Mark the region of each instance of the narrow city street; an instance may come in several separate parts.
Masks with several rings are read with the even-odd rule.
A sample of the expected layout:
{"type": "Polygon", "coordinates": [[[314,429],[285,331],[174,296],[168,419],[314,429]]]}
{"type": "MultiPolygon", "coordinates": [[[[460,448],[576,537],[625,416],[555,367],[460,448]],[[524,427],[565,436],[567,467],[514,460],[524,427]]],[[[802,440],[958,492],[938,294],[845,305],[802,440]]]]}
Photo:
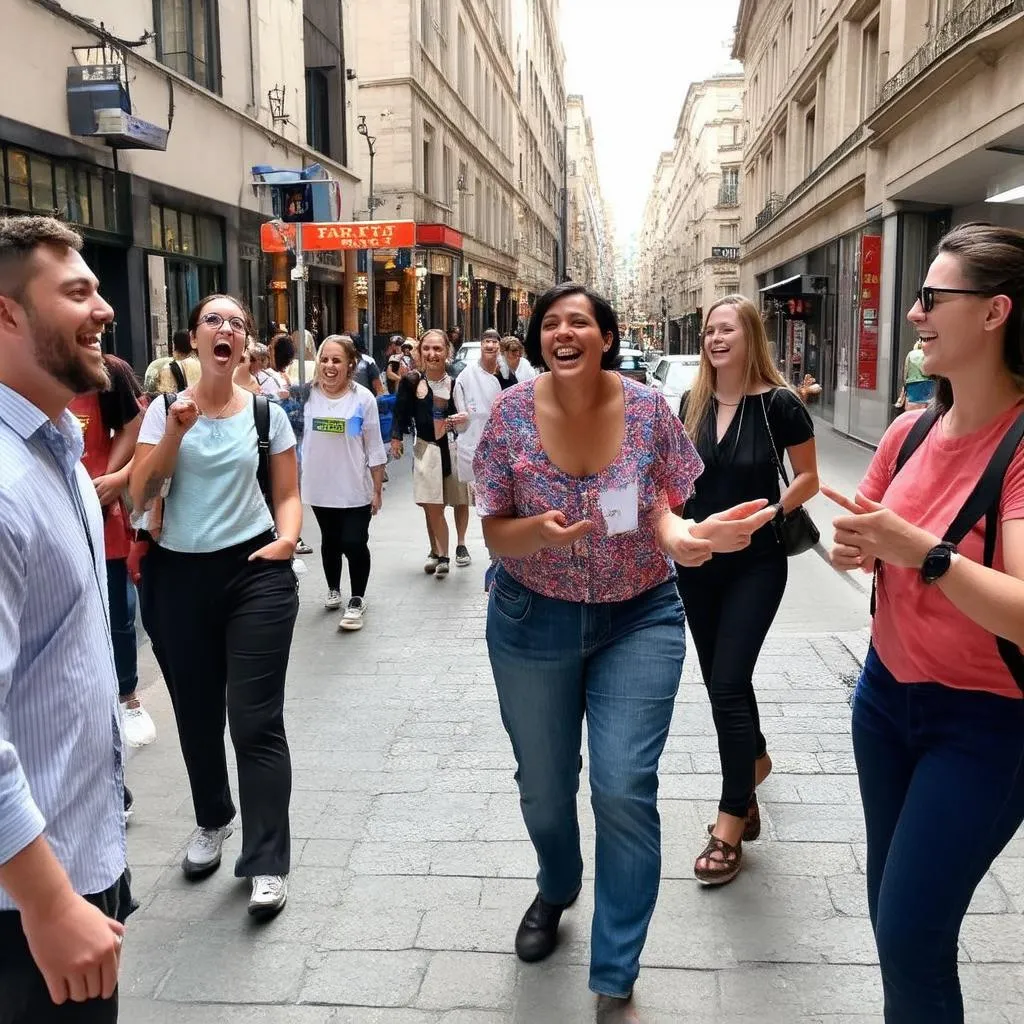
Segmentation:
{"type": "MultiPolygon", "coordinates": [[[[132,752],[126,772],[137,803],[128,839],[139,910],[129,922],[121,977],[122,1019],[132,1024],[570,1024],[592,1020],[592,998],[587,990],[588,924],[593,902],[586,883],[580,901],[563,919],[561,947],[546,964],[520,965],[512,951],[515,927],[534,894],[535,861],[520,818],[510,748],[500,722],[484,643],[483,544],[475,517],[469,535],[475,562],[441,584],[421,572],[425,546],[422,515],[412,502],[409,464],[395,465],[371,538],[374,563],[363,632],[339,634],[336,613],[323,611],[324,586],[317,552],[308,557],[289,677],[287,720],[294,770],[292,809],[293,863],[288,907],[274,922],[258,927],[245,916],[248,886],[231,875],[240,836],[229,839],[222,869],[200,884],[186,883],[177,865],[194,819],[167,695],[147,646],[143,650],[145,701],[160,730],[155,745],[132,752]]],[[[764,833],[745,849],[745,868],[734,885],[706,892],[693,880],[692,867],[715,811],[719,783],[715,733],[695,657],[689,656],[660,777],[664,851],[663,881],[637,992],[645,1024],[725,1024],[729,1022],[863,1024],[880,1020],[880,983],[864,894],[863,827],[850,744],[848,701],[868,639],[865,586],[836,575],[817,553],[793,560],[787,597],[759,664],[756,684],[775,771],[761,790],[764,833]]],[[[1024,838],[1017,837],[980,887],[961,935],[961,971],[971,1023],[1024,1021],[1024,838]]],[[[851,491],[870,455],[820,426],[823,478],[851,491]]],[[[581,814],[588,877],[592,878],[593,830],[584,780],[581,814]]],[[[830,509],[819,497],[813,510],[827,540],[830,509]]],[[[316,548],[315,524],[308,515],[305,536],[316,548]]]]}

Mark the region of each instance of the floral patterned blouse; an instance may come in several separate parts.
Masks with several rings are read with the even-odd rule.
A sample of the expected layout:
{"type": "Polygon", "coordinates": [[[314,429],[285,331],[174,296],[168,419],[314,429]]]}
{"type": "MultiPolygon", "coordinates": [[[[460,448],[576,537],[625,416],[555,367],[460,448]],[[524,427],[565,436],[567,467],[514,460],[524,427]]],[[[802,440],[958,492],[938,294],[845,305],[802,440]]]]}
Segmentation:
{"type": "Polygon", "coordinates": [[[542,447],[535,417],[535,378],[499,395],[474,457],[475,501],[479,515],[528,517],[552,510],[562,511],[569,525],[587,518],[595,523],[595,531],[571,547],[552,547],[523,558],[502,558],[503,567],[519,582],[543,596],[579,603],[605,603],[628,600],[673,578],[671,560],[656,546],[655,524],[666,509],[682,506],[693,493],[694,482],[703,470],[702,461],[663,397],[656,391],[624,377],[625,431],[620,453],[601,473],[580,477],[568,474],[554,465],[542,447]],[[637,500],[637,529],[609,535],[601,498],[608,492],[631,493],[635,485],[637,500]]]}

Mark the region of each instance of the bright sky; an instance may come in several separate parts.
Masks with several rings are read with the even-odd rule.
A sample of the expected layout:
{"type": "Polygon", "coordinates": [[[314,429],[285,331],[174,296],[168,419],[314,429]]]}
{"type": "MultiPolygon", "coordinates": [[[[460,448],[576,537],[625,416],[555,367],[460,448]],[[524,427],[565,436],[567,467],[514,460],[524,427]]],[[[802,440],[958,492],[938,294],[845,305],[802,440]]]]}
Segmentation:
{"type": "Polygon", "coordinates": [[[561,35],[566,54],[566,92],[582,94],[593,127],[599,175],[605,203],[609,205],[620,242],[638,230],[659,154],[669,149],[688,86],[717,72],[727,59],[739,4],[738,0],[562,0],[561,35]]]}

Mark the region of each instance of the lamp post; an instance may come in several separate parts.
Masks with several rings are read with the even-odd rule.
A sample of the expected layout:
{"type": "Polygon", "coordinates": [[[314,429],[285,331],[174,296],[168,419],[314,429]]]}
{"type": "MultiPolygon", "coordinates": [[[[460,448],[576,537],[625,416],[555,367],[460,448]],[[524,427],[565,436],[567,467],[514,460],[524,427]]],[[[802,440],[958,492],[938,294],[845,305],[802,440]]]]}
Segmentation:
{"type": "MultiPolygon", "coordinates": [[[[383,200],[378,200],[374,194],[374,166],[376,137],[369,134],[365,115],[360,115],[357,125],[357,132],[366,139],[369,153],[369,190],[367,204],[369,220],[374,220],[376,206],[383,205],[383,200]]],[[[372,357],[375,329],[375,293],[373,249],[367,251],[367,351],[372,357]]]]}
{"type": "Polygon", "coordinates": [[[667,298],[662,294],[661,301],[662,329],[663,334],[662,343],[663,351],[665,355],[669,355],[669,333],[667,313],[668,309],[667,298]]]}

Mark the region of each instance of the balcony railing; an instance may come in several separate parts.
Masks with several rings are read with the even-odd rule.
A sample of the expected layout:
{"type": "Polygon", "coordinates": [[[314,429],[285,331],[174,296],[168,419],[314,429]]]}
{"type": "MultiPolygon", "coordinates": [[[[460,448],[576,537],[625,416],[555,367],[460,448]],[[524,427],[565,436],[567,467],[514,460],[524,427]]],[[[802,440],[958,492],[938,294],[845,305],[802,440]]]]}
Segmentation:
{"type": "Polygon", "coordinates": [[[974,34],[1024,11],[1024,0],[969,0],[946,18],[931,37],[917,50],[909,61],[890,79],[883,84],[879,92],[879,104],[885,103],[901,91],[931,66],[974,34]]]}
{"type": "Polygon", "coordinates": [[[766,206],[757,215],[755,219],[755,230],[759,230],[770,222],[780,211],[784,203],[784,197],[774,192],[769,195],[766,206]]]}
{"type": "Polygon", "coordinates": [[[720,185],[717,203],[718,207],[735,207],[739,205],[739,190],[738,185],[720,185]]]}

